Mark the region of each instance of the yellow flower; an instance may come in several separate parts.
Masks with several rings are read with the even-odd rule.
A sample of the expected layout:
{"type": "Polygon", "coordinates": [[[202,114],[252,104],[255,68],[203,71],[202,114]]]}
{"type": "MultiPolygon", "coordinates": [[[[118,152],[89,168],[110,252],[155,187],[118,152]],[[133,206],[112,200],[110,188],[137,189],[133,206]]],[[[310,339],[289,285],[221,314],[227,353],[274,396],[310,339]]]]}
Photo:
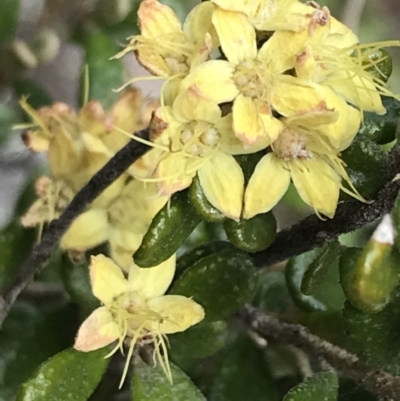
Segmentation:
{"type": "MultiPolygon", "coordinates": [[[[138,18],[141,34],[132,37],[129,43],[123,51],[116,55],[117,59],[129,52],[134,51],[138,62],[152,74],[170,80],[165,87],[167,103],[171,101],[175,95],[180,80],[194,67],[207,60],[212,49],[217,47],[218,43],[211,24],[211,16],[214,6],[209,2],[205,2],[197,6],[189,13],[183,26],[174,11],[169,7],[155,0],[145,0],[140,3],[138,14],[138,18]]],[[[131,83],[137,79],[127,82],[131,83]]]]}
{"type": "Polygon", "coordinates": [[[350,180],[337,153],[349,145],[356,134],[360,124],[360,112],[348,105],[330,90],[326,87],[328,105],[334,105],[336,110],[326,107],[314,110],[307,113],[283,119],[284,127],[278,138],[272,145],[272,151],[263,157],[258,164],[246,188],[244,202],[244,217],[248,219],[258,214],[271,210],[283,196],[292,180],[302,200],[312,207],[317,215],[323,214],[328,217],[333,218],[337,206],[340,188],[363,202],[363,199],[352,185],[350,180]],[[352,191],[348,190],[341,185],[342,178],[350,185],[352,191]]]}
{"type": "Polygon", "coordinates": [[[110,255],[112,258],[123,270],[128,271],[132,261],[132,255],[139,247],[156,213],[164,206],[169,197],[158,194],[156,183],[145,183],[138,180],[133,180],[126,184],[117,199],[112,202],[108,209],[108,219],[109,223],[108,236],[110,255]]]}
{"type": "Polygon", "coordinates": [[[118,340],[118,344],[111,354],[122,348],[124,340],[128,340],[129,350],[123,375],[121,381],[121,385],[125,379],[135,344],[142,342],[153,342],[158,360],[168,378],[172,380],[168,359],[167,347],[165,343],[165,335],[184,331],[204,318],[204,311],[202,307],[191,299],[183,296],[175,295],[163,295],[169,287],[175,272],[175,255],[155,268],[140,268],[132,264],[127,280],[118,266],[110,259],[102,255],[92,257],[90,268],[90,276],[93,294],[105,305],[95,310],[83,323],[78,332],[74,347],[80,351],[87,352],[101,348],[118,340]]]}
{"type": "Polygon", "coordinates": [[[263,143],[257,147],[245,149],[232,133],[232,119],[230,114],[223,116],[220,108],[214,102],[203,99],[197,92],[195,87],[191,87],[186,91],[179,94],[172,107],[168,106],[161,107],[157,110],[153,123],[161,128],[157,131],[153,130],[155,145],[163,145],[164,151],[153,175],[149,180],[157,182],[160,194],[164,194],[168,196],[189,186],[197,172],[202,187],[207,198],[211,204],[227,216],[238,221],[240,217],[243,201],[244,179],[242,170],[232,155],[242,153],[251,153],[266,147],[268,143],[263,143]]]}
{"type": "Polygon", "coordinates": [[[234,101],[233,106],[233,127],[235,135],[247,146],[267,141],[273,142],[283,127],[280,121],[274,117],[273,111],[286,116],[294,113],[298,110],[309,110],[314,108],[323,100],[319,88],[308,82],[289,75],[282,75],[295,66],[297,53],[303,46],[307,38],[307,33],[298,34],[288,31],[276,31],[261,48],[257,51],[255,30],[244,14],[224,10],[217,7],[213,14],[212,20],[220,39],[223,52],[228,60],[211,60],[195,68],[181,83],[180,90],[183,91],[195,86],[201,96],[219,103],[234,101]],[[297,110],[292,109],[297,106],[297,110]]]}
{"type": "Polygon", "coordinates": [[[350,103],[356,106],[362,111],[369,111],[384,115],[386,111],[381,100],[381,95],[396,97],[386,86],[385,82],[381,79],[376,77],[368,71],[371,67],[384,60],[373,60],[368,57],[383,47],[388,46],[400,46],[400,41],[394,41],[360,44],[356,35],[348,28],[330,16],[329,10],[317,8],[315,13],[325,13],[324,20],[326,21],[325,25],[321,24],[308,31],[309,37],[301,51],[297,53],[295,70],[298,77],[329,86],[350,103]]]}
{"type": "Polygon", "coordinates": [[[245,14],[253,26],[260,31],[274,31],[281,30],[302,31],[307,24],[306,14],[308,10],[307,6],[296,0],[254,0],[250,1],[246,0],[210,0],[215,4],[221,8],[230,11],[239,12],[245,14]]]}

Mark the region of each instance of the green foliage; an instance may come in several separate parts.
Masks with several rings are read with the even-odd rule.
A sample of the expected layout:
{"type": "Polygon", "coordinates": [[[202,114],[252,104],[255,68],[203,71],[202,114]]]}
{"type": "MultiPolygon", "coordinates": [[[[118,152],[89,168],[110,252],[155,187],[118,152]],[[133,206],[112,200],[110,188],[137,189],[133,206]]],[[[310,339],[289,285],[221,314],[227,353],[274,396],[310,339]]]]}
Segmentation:
{"type": "Polygon", "coordinates": [[[241,218],[239,222],[227,218],[224,223],[224,228],[227,236],[230,242],[240,249],[247,252],[257,252],[262,251],[269,247],[275,238],[276,232],[276,220],[272,213],[268,212],[269,213],[259,214],[250,219],[241,218]]]}
{"type": "Polygon", "coordinates": [[[338,378],[336,373],[332,372],[323,372],[314,375],[308,378],[302,383],[290,390],[288,394],[285,396],[283,401],[308,401],[312,400],[329,401],[336,401],[338,393],[338,378]]]}
{"type": "Polygon", "coordinates": [[[173,285],[170,293],[193,297],[194,300],[204,307],[207,320],[214,321],[227,317],[235,311],[241,306],[252,299],[257,285],[257,273],[254,265],[251,259],[245,254],[241,252],[228,250],[212,254],[204,257],[185,270],[185,271],[176,281],[173,285]]]}
{"type": "Polygon", "coordinates": [[[219,370],[211,389],[209,401],[278,401],[278,395],[272,377],[261,349],[257,348],[253,342],[246,336],[240,335],[224,352],[219,370]]]}
{"type": "Polygon", "coordinates": [[[155,266],[166,260],[176,252],[186,239],[201,221],[200,217],[195,213],[191,204],[188,199],[187,191],[181,191],[174,194],[171,198],[170,202],[163,207],[154,218],[139,248],[135,253],[134,258],[136,264],[141,267],[150,267],[155,266]]]}
{"type": "Polygon", "coordinates": [[[0,18],[0,42],[11,39],[15,32],[17,25],[18,21],[20,4],[20,0],[0,0],[0,11],[1,9],[0,18]]]}
{"type": "Polygon", "coordinates": [[[171,363],[172,378],[173,383],[169,382],[164,372],[159,366],[153,367],[147,364],[139,358],[135,363],[132,381],[132,401],[151,401],[155,400],[170,401],[207,401],[201,393],[191,381],[189,377],[175,365],[171,363]]]}
{"type": "Polygon", "coordinates": [[[77,351],[73,349],[68,349],[56,355],[48,360],[40,366],[27,382],[24,383],[17,397],[16,401],[58,401],[62,400],[81,401],[86,401],[96,388],[102,377],[109,363],[109,358],[104,358],[110,350],[107,347],[96,351],[85,353],[77,351]]]}

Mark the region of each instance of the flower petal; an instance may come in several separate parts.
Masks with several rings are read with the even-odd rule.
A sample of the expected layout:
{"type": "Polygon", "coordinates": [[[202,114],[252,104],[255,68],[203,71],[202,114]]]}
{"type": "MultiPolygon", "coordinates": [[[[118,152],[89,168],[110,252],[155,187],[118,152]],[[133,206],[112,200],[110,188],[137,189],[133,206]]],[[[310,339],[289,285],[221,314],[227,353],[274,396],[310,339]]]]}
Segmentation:
{"type": "Polygon", "coordinates": [[[236,161],[232,156],[221,151],[217,151],[214,156],[204,163],[198,171],[200,182],[205,195],[210,203],[228,217],[234,220],[239,221],[242,209],[244,186],[244,178],[242,170],[236,161]]]}
{"type": "Polygon", "coordinates": [[[127,291],[128,284],[121,270],[112,259],[111,259],[101,254],[96,256],[91,256],[90,273],[90,277],[93,293],[103,304],[107,305],[111,303],[114,298],[127,291]]]}
{"type": "Polygon", "coordinates": [[[145,299],[149,299],[163,295],[167,290],[171,283],[175,273],[176,265],[176,256],[175,254],[168,259],[157,266],[148,268],[141,268],[134,264],[132,264],[130,268],[128,281],[129,283],[129,289],[136,292],[145,299]]]}
{"type": "Polygon", "coordinates": [[[163,318],[163,320],[160,324],[157,322],[151,322],[154,326],[151,331],[157,332],[159,330],[164,334],[170,334],[184,331],[204,319],[204,308],[191,299],[180,295],[167,295],[158,298],[154,298],[148,301],[148,307],[153,311],[160,314],[163,318]]]}
{"type": "Polygon", "coordinates": [[[109,225],[106,211],[101,209],[90,209],[86,212],[85,212],[76,218],[61,240],[60,245],[62,249],[85,251],[106,242],[108,238],[108,229],[109,225]]]}
{"type": "Polygon", "coordinates": [[[221,8],[217,7],[212,16],[212,21],[218,34],[223,52],[232,65],[237,65],[242,61],[255,59],[257,55],[256,38],[255,30],[244,14],[225,10],[221,8]]]}
{"type": "Polygon", "coordinates": [[[212,4],[213,3],[217,5],[221,8],[225,10],[240,12],[246,14],[247,10],[247,1],[241,0],[212,0],[212,4]]]}
{"type": "Polygon", "coordinates": [[[285,193],[290,183],[290,173],[285,167],[285,163],[272,153],[269,153],[261,159],[257,165],[253,174],[250,179],[245,192],[244,203],[244,218],[249,219],[260,213],[264,213],[270,211],[279,201],[285,193]]]}
{"type": "Polygon", "coordinates": [[[166,34],[171,33],[181,32],[181,24],[175,12],[168,6],[162,4],[155,0],[145,0],[140,3],[138,11],[138,20],[142,37],[148,38],[157,38],[166,34]]]}
{"type": "Polygon", "coordinates": [[[111,314],[106,307],[100,307],[93,311],[91,315],[83,322],[79,329],[75,342],[74,347],[76,350],[86,352],[93,351],[108,345],[120,337],[120,331],[118,326],[114,320],[111,314]]]}
{"type": "Polygon", "coordinates": [[[291,177],[296,188],[302,200],[313,208],[317,214],[322,213],[328,217],[333,218],[337,206],[339,195],[341,182],[341,178],[329,164],[321,157],[314,155],[310,160],[294,160],[290,162],[291,177]]]}
{"type": "Polygon", "coordinates": [[[188,76],[181,81],[180,91],[185,91],[191,86],[196,86],[198,89],[201,96],[207,99],[212,100],[217,103],[222,103],[231,101],[236,97],[239,92],[232,79],[234,68],[230,63],[224,60],[210,60],[193,69],[188,76]]]}

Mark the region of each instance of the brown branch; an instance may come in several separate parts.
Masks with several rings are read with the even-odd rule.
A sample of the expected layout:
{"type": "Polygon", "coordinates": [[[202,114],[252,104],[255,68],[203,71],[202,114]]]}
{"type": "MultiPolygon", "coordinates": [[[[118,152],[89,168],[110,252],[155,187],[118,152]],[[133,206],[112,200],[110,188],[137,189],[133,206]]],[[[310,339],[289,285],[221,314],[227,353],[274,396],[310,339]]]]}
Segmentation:
{"type": "Polygon", "coordinates": [[[400,401],[400,377],[396,377],[384,371],[371,369],[355,355],[318,337],[310,332],[306,327],[299,325],[286,323],[263,312],[261,310],[250,305],[247,305],[238,312],[239,317],[258,335],[262,338],[276,341],[280,343],[291,344],[315,356],[324,358],[333,368],[359,383],[369,391],[377,396],[380,401],[400,401]]]}
{"type": "MultiPolygon", "coordinates": [[[[336,239],[339,235],[353,231],[375,221],[391,210],[400,188],[400,181],[389,181],[377,192],[370,203],[363,203],[356,201],[350,201],[340,204],[337,209],[334,219],[325,221],[320,220],[314,215],[308,217],[296,224],[278,233],[277,237],[270,247],[264,251],[253,254],[254,259],[256,264],[261,267],[267,267],[284,260],[288,258],[327,244],[336,239]]],[[[388,159],[388,177],[392,180],[396,174],[400,172],[400,149],[396,146],[390,153],[388,159]]]]}
{"type": "MultiPolygon", "coordinates": [[[[9,311],[18,296],[28,283],[32,280],[34,275],[49,258],[54,248],[75,219],[86,209],[88,205],[110,185],[134,162],[146,153],[150,148],[149,146],[132,140],[123,148],[101,169],[97,172],[85,186],[77,194],[59,218],[52,221],[44,234],[40,243],[34,247],[31,253],[18,270],[18,273],[9,286],[1,293],[0,300],[0,328],[9,311]]],[[[148,140],[150,132],[146,129],[135,133],[135,135],[148,140]]]]}

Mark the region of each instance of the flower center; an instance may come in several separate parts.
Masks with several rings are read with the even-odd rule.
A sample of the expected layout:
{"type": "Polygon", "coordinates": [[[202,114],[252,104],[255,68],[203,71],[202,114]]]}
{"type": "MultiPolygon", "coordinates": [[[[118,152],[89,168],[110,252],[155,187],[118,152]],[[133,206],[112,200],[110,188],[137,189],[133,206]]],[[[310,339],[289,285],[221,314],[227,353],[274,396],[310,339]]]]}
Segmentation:
{"type": "Polygon", "coordinates": [[[191,122],[185,125],[181,132],[180,139],[180,150],[194,156],[200,157],[204,157],[209,154],[211,150],[217,146],[219,142],[219,134],[216,128],[210,123],[199,121],[191,122]]]}
{"type": "Polygon", "coordinates": [[[237,66],[235,71],[233,75],[233,80],[240,91],[244,95],[253,98],[262,98],[264,95],[265,86],[261,78],[260,71],[264,70],[258,61],[250,60],[252,61],[245,61],[241,63],[237,66]]]}
{"type": "Polygon", "coordinates": [[[289,161],[295,159],[299,159],[304,160],[312,158],[312,153],[307,148],[307,143],[306,139],[303,135],[292,129],[286,128],[279,136],[272,146],[275,153],[278,157],[285,161],[289,161]]]}

